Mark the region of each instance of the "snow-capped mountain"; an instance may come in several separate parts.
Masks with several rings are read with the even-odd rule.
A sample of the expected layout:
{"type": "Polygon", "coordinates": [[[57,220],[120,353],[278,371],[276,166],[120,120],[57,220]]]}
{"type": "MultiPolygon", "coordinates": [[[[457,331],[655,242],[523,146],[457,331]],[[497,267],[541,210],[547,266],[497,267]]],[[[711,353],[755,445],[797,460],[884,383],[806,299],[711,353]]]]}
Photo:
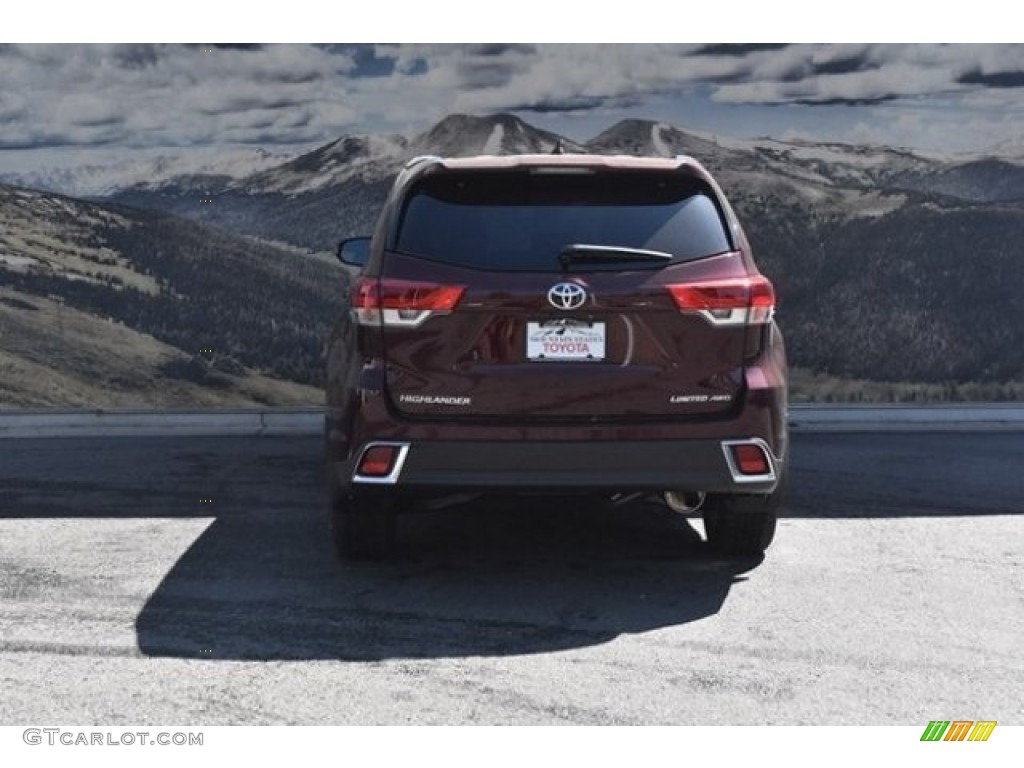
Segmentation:
{"type": "Polygon", "coordinates": [[[375,185],[391,178],[404,161],[416,155],[464,156],[479,154],[546,153],[560,147],[562,151],[658,156],[691,155],[706,165],[731,187],[735,184],[752,194],[790,191],[810,201],[831,195],[849,201],[848,189],[876,195],[882,189],[932,193],[981,200],[1018,199],[1024,176],[1024,148],[1009,142],[994,149],[992,157],[934,157],[899,148],[765,138],[744,140],[685,131],[664,122],[636,119],[622,120],[588,141],[580,142],[534,127],[512,114],[480,116],[451,115],[417,136],[380,135],[346,136],[299,155],[273,154],[260,149],[236,148],[217,154],[199,150],[124,159],[108,164],[85,164],[3,176],[8,183],[90,197],[120,197],[199,218],[218,220],[213,210],[200,210],[200,201],[216,198],[225,203],[245,197],[279,195],[303,200],[332,194],[353,185],[375,185]]]}
{"type": "Polygon", "coordinates": [[[285,162],[227,183],[224,188],[251,194],[280,193],[292,196],[312,193],[353,180],[371,181],[392,176],[397,166],[409,155],[409,141],[401,136],[346,136],[285,162]]]}
{"type": "Polygon", "coordinates": [[[688,132],[663,122],[636,119],[622,120],[588,141],[580,142],[531,126],[512,114],[485,116],[451,115],[417,136],[347,136],[241,178],[205,175],[177,176],[122,188],[111,199],[139,207],[159,209],[207,222],[234,232],[286,242],[319,251],[329,251],[339,238],[368,231],[394,175],[407,160],[418,155],[458,156],[560,151],[663,156],[689,154],[705,164],[739,203],[778,199],[816,210],[819,216],[841,219],[878,216],[893,212],[913,196],[934,195],[983,202],[1015,200],[1024,197],[1024,166],[986,161],[928,157],[897,148],[769,139],[738,140],[688,132]]]}
{"type": "Polygon", "coordinates": [[[410,147],[415,155],[465,156],[495,154],[502,155],[516,154],[551,153],[559,144],[564,152],[585,152],[583,145],[569,139],[530,125],[514,115],[503,113],[485,117],[457,114],[446,117],[430,129],[412,140],[410,147]]]}
{"type": "Polygon", "coordinates": [[[118,190],[110,199],[138,207],[158,209],[204,221],[234,232],[287,242],[319,251],[328,251],[340,237],[367,231],[394,176],[404,163],[417,155],[463,156],[492,153],[550,152],[560,145],[562,152],[586,152],[585,146],[566,138],[538,129],[511,115],[501,114],[488,117],[452,115],[410,140],[400,136],[346,136],[274,166],[239,179],[204,176],[178,176],[161,183],[139,184],[118,190]]]}
{"type": "Polygon", "coordinates": [[[683,131],[667,123],[636,119],[621,120],[586,143],[586,150],[598,154],[625,154],[630,155],[672,157],[678,155],[691,155],[710,167],[719,163],[723,160],[749,150],[743,145],[733,148],[725,147],[710,138],[683,131]]]}
{"type": "Polygon", "coordinates": [[[120,154],[115,158],[96,156],[70,160],[60,165],[43,166],[30,171],[0,173],[0,182],[16,186],[36,189],[85,198],[105,197],[130,187],[154,188],[190,177],[229,179],[240,179],[287,161],[293,154],[250,147],[224,148],[150,152],[142,150],[120,154]]]}
{"type": "Polygon", "coordinates": [[[346,136],[266,170],[226,184],[225,189],[243,191],[249,194],[279,193],[291,196],[306,195],[354,181],[369,183],[391,178],[404,161],[418,155],[461,156],[496,154],[549,153],[560,144],[566,152],[585,152],[583,145],[529,125],[513,115],[501,114],[488,117],[454,115],[447,117],[428,130],[410,139],[398,135],[376,136],[346,136]]]}

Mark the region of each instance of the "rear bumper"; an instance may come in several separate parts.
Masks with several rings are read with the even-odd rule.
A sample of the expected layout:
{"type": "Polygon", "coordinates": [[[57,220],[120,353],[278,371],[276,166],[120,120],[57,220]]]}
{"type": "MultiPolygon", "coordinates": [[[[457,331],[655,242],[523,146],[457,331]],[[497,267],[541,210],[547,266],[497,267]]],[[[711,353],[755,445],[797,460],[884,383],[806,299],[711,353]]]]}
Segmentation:
{"type": "Polygon", "coordinates": [[[401,451],[399,471],[389,472],[387,478],[361,476],[358,467],[363,452],[377,443],[368,443],[355,452],[353,458],[336,466],[340,483],[366,487],[388,485],[406,490],[470,489],[654,491],[675,491],[723,493],[769,493],[775,489],[783,467],[764,442],[751,437],[740,441],[762,445],[769,459],[770,471],[754,476],[740,476],[734,462],[730,461],[729,446],[734,440],[687,440],[601,443],[593,442],[426,441],[407,443],[388,443],[401,451]]]}
{"type": "Polygon", "coordinates": [[[781,337],[756,364],[745,368],[746,392],[733,411],[719,417],[691,421],[653,420],[628,423],[592,423],[581,420],[568,424],[518,423],[473,423],[457,420],[409,420],[390,410],[382,383],[365,382],[346,396],[330,398],[325,426],[329,459],[339,485],[390,486],[406,489],[633,490],[763,494],[772,492],[780,481],[788,453],[785,360],[781,337]],[[381,443],[403,446],[400,471],[388,478],[360,479],[356,468],[366,447],[381,443]],[[763,476],[737,478],[737,461],[729,461],[729,445],[735,442],[755,442],[764,448],[771,470],[763,476]]]}

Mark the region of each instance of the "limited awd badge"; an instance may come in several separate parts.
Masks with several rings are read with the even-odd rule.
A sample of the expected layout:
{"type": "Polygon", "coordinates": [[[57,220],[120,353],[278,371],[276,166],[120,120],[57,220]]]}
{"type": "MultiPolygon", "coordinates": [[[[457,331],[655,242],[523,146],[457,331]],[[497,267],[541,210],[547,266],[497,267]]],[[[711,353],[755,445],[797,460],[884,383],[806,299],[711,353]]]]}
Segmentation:
{"type": "Polygon", "coordinates": [[[579,308],[585,303],[587,296],[586,290],[581,286],[575,283],[567,282],[563,282],[555,285],[550,288],[547,295],[549,303],[558,310],[571,310],[579,308]]]}

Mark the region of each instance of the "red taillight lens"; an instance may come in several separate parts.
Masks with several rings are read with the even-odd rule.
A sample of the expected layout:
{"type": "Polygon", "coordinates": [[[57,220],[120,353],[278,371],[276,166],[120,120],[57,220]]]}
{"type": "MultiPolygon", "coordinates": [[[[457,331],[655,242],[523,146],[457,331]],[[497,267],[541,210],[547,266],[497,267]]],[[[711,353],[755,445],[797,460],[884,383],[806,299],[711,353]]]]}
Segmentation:
{"type": "Polygon", "coordinates": [[[759,445],[751,444],[740,444],[730,446],[736,466],[740,473],[747,475],[763,475],[770,473],[770,465],[764,450],[759,445]]]}
{"type": "Polygon", "coordinates": [[[455,307],[465,290],[463,286],[445,286],[431,283],[382,279],[384,280],[363,279],[357,285],[353,303],[355,308],[369,308],[411,310],[449,311],[455,307]]]}
{"type": "Polygon", "coordinates": [[[760,324],[768,322],[771,318],[775,303],[775,293],[771,282],[765,277],[758,275],[753,277],[668,285],[666,287],[676,305],[681,311],[699,313],[715,325],[729,325],[760,324]]]}
{"type": "Polygon", "coordinates": [[[363,454],[357,470],[357,474],[368,477],[386,477],[392,470],[398,450],[395,446],[378,446],[369,447],[363,454]]]}
{"type": "Polygon", "coordinates": [[[376,280],[360,279],[353,288],[350,302],[353,309],[365,309],[376,308],[380,305],[376,280]]]}
{"type": "Polygon", "coordinates": [[[352,297],[352,306],[362,324],[374,324],[415,326],[423,322],[433,313],[453,311],[465,291],[465,286],[449,286],[423,282],[400,280],[363,278],[356,284],[352,297]]]}
{"type": "Polygon", "coordinates": [[[749,305],[750,295],[749,287],[746,281],[734,281],[726,283],[697,283],[691,284],[669,285],[668,289],[678,308],[685,310],[712,310],[745,308],[749,305]]]}
{"type": "Polygon", "coordinates": [[[776,298],[774,288],[771,282],[766,278],[762,276],[758,276],[750,279],[750,308],[766,308],[773,309],[776,302],[776,298]]]}

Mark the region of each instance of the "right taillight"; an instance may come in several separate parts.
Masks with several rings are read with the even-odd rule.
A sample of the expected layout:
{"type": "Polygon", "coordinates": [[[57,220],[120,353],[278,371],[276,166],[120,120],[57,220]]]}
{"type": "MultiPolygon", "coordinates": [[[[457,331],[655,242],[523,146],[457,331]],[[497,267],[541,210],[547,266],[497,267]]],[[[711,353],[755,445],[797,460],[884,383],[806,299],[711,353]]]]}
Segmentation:
{"type": "Polygon", "coordinates": [[[352,293],[351,305],[358,322],[363,325],[388,325],[414,327],[420,325],[433,315],[453,311],[465,290],[464,286],[441,285],[427,282],[387,279],[362,278],[356,284],[352,293]]]}
{"type": "Polygon", "coordinates": [[[768,323],[772,318],[775,305],[775,293],[771,281],[760,275],[750,277],[667,285],[667,290],[681,312],[699,314],[715,326],[737,326],[768,323]]]}

